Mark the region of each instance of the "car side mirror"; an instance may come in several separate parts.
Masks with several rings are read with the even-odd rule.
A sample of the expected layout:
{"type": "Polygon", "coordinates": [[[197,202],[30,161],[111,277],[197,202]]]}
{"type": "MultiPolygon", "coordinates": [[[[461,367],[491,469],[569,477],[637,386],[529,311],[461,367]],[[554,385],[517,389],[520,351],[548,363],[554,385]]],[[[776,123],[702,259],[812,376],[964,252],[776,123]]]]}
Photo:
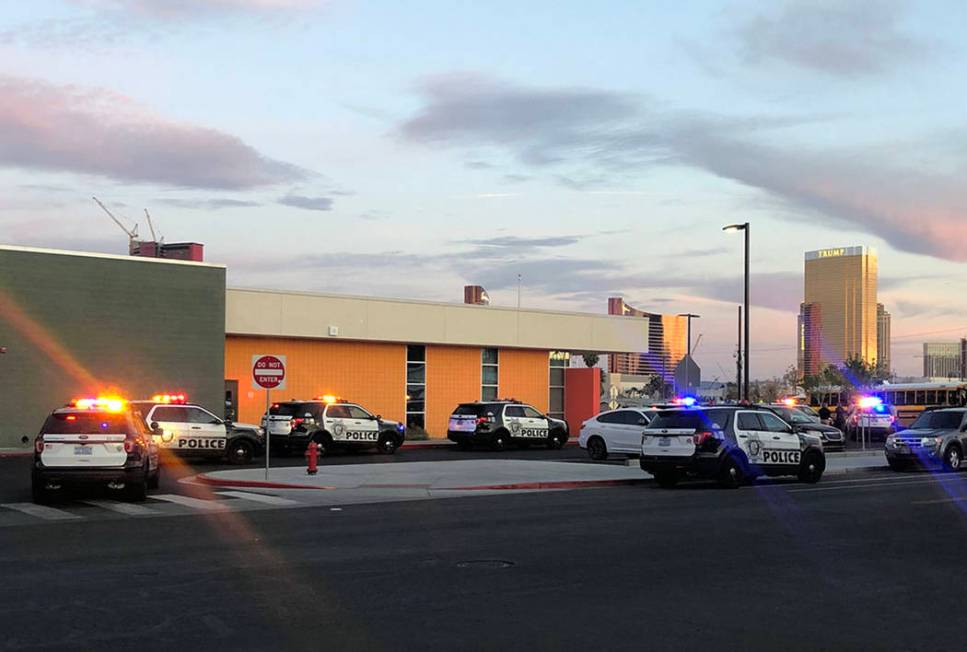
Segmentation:
{"type": "Polygon", "coordinates": [[[646,426],[648,425],[648,421],[646,419],[642,418],[638,420],[638,425],[642,426],[646,426]]]}
{"type": "Polygon", "coordinates": [[[379,421],[383,418],[382,417],[381,415],[374,415],[376,416],[372,418],[375,420],[379,421]]]}
{"type": "Polygon", "coordinates": [[[220,419],[216,418],[208,422],[212,425],[220,425],[224,423],[225,422],[220,419]]]}
{"type": "Polygon", "coordinates": [[[154,421],[150,423],[150,428],[153,434],[161,434],[162,429],[161,428],[158,422],[154,421]]]}

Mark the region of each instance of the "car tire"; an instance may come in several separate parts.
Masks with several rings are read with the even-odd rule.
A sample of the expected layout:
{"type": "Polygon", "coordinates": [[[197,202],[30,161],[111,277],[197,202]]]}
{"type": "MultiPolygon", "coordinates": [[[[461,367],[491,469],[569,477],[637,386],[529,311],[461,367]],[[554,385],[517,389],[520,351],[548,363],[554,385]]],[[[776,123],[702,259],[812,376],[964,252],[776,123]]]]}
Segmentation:
{"type": "Polygon", "coordinates": [[[949,472],[955,472],[960,471],[963,465],[963,454],[959,446],[955,444],[951,444],[946,450],[943,456],[943,470],[949,472]]]}
{"type": "Polygon", "coordinates": [[[500,452],[505,451],[508,446],[508,442],[509,438],[506,432],[500,431],[495,433],[491,442],[491,447],[493,451],[500,452]]]}
{"type": "Polygon", "coordinates": [[[900,460],[888,460],[888,464],[890,469],[894,471],[899,472],[907,470],[909,466],[907,462],[900,460]]]}
{"type": "Polygon", "coordinates": [[[555,429],[550,432],[548,440],[547,447],[550,450],[559,450],[563,448],[567,440],[566,434],[561,429],[555,429]]]}
{"type": "Polygon", "coordinates": [[[802,482],[807,483],[814,484],[819,482],[825,470],[825,460],[822,455],[815,451],[807,451],[803,458],[798,475],[798,479],[802,482]]]}
{"type": "Polygon", "coordinates": [[[161,464],[159,459],[158,465],[154,473],[149,478],[147,488],[153,490],[158,489],[160,485],[161,471],[161,464]]]}
{"type": "Polygon", "coordinates": [[[593,436],[588,440],[586,445],[588,454],[591,459],[597,461],[605,461],[608,457],[608,451],[605,441],[600,436],[593,436]]]}
{"type": "Polygon", "coordinates": [[[739,462],[735,457],[730,455],[725,459],[719,472],[717,479],[719,486],[729,489],[735,489],[740,487],[746,480],[742,467],[739,462]]]}
{"type": "Polygon", "coordinates": [[[134,502],[143,502],[147,497],[149,477],[148,465],[146,463],[140,478],[137,482],[130,483],[126,487],[126,494],[129,501],[134,502]]]}
{"type": "Polygon", "coordinates": [[[254,447],[251,442],[243,439],[237,439],[229,443],[227,457],[230,464],[238,465],[249,464],[252,460],[254,456],[254,447]]]}
{"type": "Polygon", "coordinates": [[[397,451],[398,447],[395,437],[389,434],[381,435],[377,444],[377,448],[380,453],[388,455],[392,455],[397,451]]]}
{"type": "Polygon", "coordinates": [[[680,478],[679,472],[674,470],[670,471],[655,471],[654,476],[655,480],[659,487],[666,489],[670,489],[676,486],[680,478]]]}

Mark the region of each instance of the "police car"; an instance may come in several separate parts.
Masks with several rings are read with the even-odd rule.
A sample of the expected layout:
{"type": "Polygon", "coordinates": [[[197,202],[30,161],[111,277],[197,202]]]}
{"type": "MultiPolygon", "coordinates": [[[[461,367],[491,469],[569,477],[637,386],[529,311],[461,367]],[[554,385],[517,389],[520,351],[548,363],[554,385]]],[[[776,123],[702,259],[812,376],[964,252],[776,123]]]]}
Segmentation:
{"type": "Polygon", "coordinates": [[[355,449],[373,447],[383,454],[392,454],[403,445],[405,438],[405,428],[403,424],[374,415],[359,405],[334,396],[327,395],[308,400],[292,400],[273,404],[262,420],[262,425],[268,430],[270,446],[290,451],[303,451],[310,441],[318,444],[319,455],[325,455],[337,448],[355,449]]]}
{"type": "Polygon", "coordinates": [[[489,445],[493,450],[502,451],[511,443],[526,447],[532,444],[546,445],[549,449],[558,449],[566,445],[569,435],[567,422],[548,417],[530,405],[511,399],[497,401],[487,401],[460,404],[450,416],[448,426],[448,438],[463,449],[469,449],[478,444],[489,445]]]}
{"type": "Polygon", "coordinates": [[[642,434],[640,465],[643,470],[653,475],[661,487],[672,487],[685,475],[717,479],[721,486],[733,488],[762,475],[771,476],[794,475],[804,482],[817,483],[825,470],[826,458],[819,437],[799,431],[768,410],[747,406],[721,406],[660,411],[642,434]]]}
{"type": "Polygon", "coordinates": [[[131,405],[139,410],[150,428],[159,427],[161,433],[154,438],[164,451],[187,457],[206,457],[223,458],[234,464],[247,464],[265,448],[262,430],[256,425],[226,422],[199,405],[190,403],[183,393],[154,395],[150,400],[131,401],[131,405]]]}
{"type": "Polygon", "coordinates": [[[126,492],[128,498],[136,501],[145,500],[148,489],[159,485],[161,469],[159,451],[140,413],[124,400],[116,397],[76,399],[65,407],[54,410],[46,419],[35,441],[32,474],[33,500],[38,503],[48,502],[56,491],[68,486],[99,485],[126,492]]]}

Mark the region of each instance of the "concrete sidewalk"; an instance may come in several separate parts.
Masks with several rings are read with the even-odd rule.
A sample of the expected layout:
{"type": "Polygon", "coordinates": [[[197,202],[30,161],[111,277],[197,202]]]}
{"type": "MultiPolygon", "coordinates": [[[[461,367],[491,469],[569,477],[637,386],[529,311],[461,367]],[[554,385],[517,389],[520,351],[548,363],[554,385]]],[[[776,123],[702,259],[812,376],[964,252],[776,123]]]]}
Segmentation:
{"type": "MultiPolygon", "coordinates": [[[[629,460],[626,465],[510,459],[491,459],[379,464],[321,465],[316,476],[309,476],[303,467],[271,468],[267,481],[264,469],[256,468],[218,471],[194,476],[190,481],[216,486],[279,489],[338,491],[342,490],[369,491],[417,490],[423,492],[479,492],[565,489],[640,483],[652,477],[639,469],[637,460],[629,460]]],[[[862,472],[886,468],[885,456],[881,453],[827,458],[827,475],[862,472]]]]}

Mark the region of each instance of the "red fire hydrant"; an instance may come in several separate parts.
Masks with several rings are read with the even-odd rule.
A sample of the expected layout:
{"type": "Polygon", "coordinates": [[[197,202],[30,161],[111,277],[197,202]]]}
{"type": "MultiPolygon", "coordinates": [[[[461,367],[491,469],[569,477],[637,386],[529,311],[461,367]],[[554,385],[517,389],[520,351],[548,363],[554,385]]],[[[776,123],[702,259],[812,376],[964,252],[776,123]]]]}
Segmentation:
{"type": "Polygon", "coordinates": [[[307,460],[307,475],[315,475],[317,472],[317,465],[319,448],[319,444],[315,442],[310,442],[305,453],[307,460]]]}

